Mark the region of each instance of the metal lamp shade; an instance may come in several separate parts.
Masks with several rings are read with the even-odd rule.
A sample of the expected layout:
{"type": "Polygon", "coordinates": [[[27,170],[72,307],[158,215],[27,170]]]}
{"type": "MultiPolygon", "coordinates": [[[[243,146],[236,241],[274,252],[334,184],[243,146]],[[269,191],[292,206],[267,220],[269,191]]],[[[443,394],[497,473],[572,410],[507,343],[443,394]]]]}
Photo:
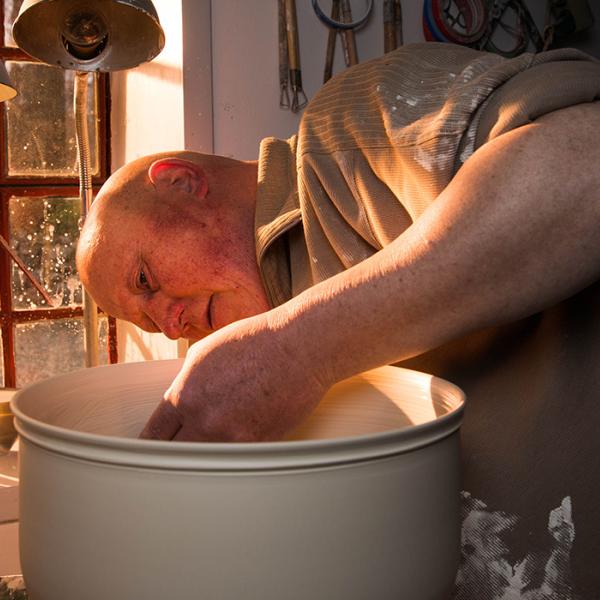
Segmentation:
{"type": "Polygon", "coordinates": [[[4,63],[0,60],[0,102],[6,101],[11,99],[16,96],[17,90],[13,86],[11,82],[4,63]]]}
{"type": "Polygon", "coordinates": [[[49,64],[80,71],[110,71],[132,68],[154,58],[163,49],[165,38],[155,8],[150,0],[25,0],[13,27],[13,36],[19,47],[33,57],[49,64]]]}

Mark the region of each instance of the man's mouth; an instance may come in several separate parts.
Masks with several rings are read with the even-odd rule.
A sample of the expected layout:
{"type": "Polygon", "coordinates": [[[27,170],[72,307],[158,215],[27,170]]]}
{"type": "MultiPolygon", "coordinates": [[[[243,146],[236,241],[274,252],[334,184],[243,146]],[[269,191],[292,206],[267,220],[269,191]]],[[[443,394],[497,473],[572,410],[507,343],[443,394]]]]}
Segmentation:
{"type": "Polygon", "coordinates": [[[182,306],[180,311],[178,315],[177,316],[177,325],[180,332],[180,336],[184,336],[187,326],[188,328],[188,324],[187,320],[184,315],[186,309],[182,306]]]}
{"type": "Polygon", "coordinates": [[[194,319],[193,311],[188,311],[188,315],[184,309],[178,314],[178,323],[181,334],[179,335],[191,341],[196,341],[205,337],[214,331],[213,316],[214,303],[213,300],[215,295],[214,293],[209,296],[202,314],[202,321],[198,323],[199,319],[194,319]]]}
{"type": "Polygon", "coordinates": [[[213,316],[212,312],[213,306],[214,293],[210,295],[207,305],[206,314],[206,319],[209,331],[214,331],[213,320],[213,316]]]}

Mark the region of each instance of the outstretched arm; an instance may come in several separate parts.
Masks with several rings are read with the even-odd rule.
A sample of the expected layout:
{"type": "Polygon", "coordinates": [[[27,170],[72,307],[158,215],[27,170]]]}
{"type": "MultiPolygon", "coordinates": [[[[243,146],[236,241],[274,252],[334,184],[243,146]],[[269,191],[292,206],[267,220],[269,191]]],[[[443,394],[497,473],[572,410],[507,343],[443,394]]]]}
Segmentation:
{"type": "Polygon", "coordinates": [[[245,440],[278,438],[311,410],[330,385],[353,374],[415,355],[481,328],[517,319],[551,305],[593,282],[600,272],[600,245],[597,240],[600,222],[600,103],[563,109],[497,138],[478,150],[417,222],[385,249],[349,270],[315,286],[285,304],[260,316],[234,323],[192,347],[183,368],[150,421],[143,435],[168,439],[226,439],[245,440]]]}

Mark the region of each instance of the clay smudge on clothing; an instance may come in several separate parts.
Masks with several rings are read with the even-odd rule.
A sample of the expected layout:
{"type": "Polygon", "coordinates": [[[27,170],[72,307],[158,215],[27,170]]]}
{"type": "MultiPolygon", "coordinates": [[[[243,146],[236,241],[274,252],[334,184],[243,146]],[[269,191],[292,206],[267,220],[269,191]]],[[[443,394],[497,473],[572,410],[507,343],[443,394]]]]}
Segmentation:
{"type": "Polygon", "coordinates": [[[462,492],[463,521],[461,535],[461,561],[452,600],[579,600],[573,593],[570,563],[572,546],[575,536],[571,498],[567,495],[558,507],[550,511],[547,529],[553,539],[551,550],[541,551],[536,548],[530,548],[525,557],[517,561],[511,560],[511,549],[505,541],[519,522],[518,516],[499,511],[490,511],[485,503],[472,497],[468,492],[462,492]]]}

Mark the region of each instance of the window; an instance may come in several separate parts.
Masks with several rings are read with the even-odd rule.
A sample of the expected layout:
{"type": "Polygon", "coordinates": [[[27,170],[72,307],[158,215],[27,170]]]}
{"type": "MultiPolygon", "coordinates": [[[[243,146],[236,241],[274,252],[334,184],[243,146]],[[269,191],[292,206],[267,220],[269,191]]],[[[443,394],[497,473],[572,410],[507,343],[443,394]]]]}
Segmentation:
{"type": "MultiPolygon", "coordinates": [[[[0,249],[0,387],[22,387],[40,379],[84,366],[81,286],[76,272],[74,259],[80,213],[78,165],[73,106],[74,72],[52,67],[36,61],[17,48],[11,34],[12,24],[23,0],[2,0],[2,45],[0,55],[19,94],[14,99],[0,104],[0,231],[11,247],[44,286],[53,300],[54,306],[50,308],[6,252],[0,249]]],[[[107,74],[89,74],[90,87],[88,112],[94,192],[105,181],[109,168],[109,84],[107,74]]],[[[105,363],[117,361],[115,319],[100,315],[100,360],[105,363]]]]}

